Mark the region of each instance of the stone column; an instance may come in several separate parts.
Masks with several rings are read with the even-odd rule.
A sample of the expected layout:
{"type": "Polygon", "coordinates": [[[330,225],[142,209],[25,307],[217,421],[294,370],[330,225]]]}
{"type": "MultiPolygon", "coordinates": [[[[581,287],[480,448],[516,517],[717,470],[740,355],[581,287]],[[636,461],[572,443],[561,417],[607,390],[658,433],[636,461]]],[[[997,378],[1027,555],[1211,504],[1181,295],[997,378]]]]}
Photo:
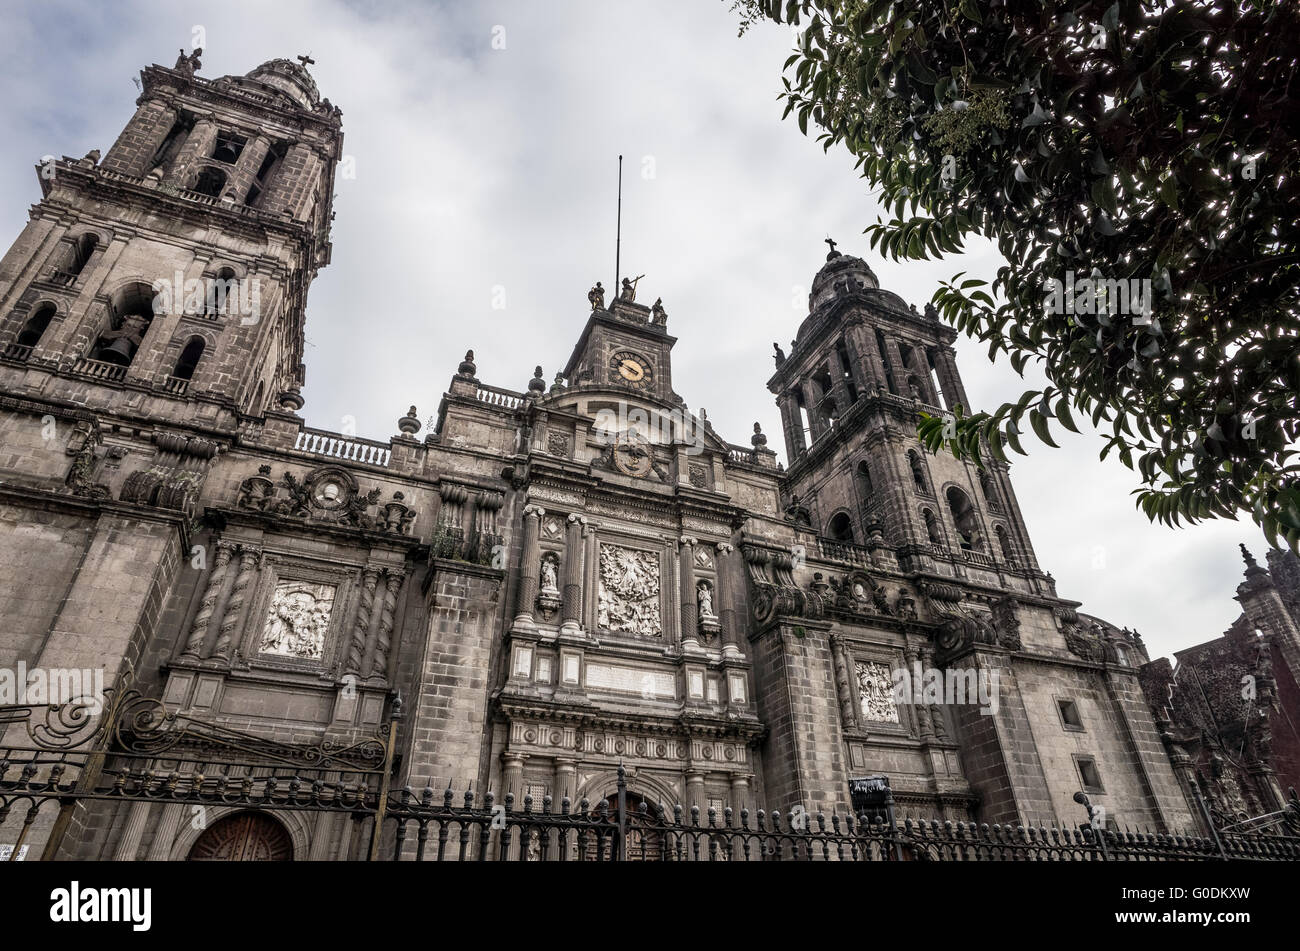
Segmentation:
{"type": "Polygon", "coordinates": [[[697,592],[695,587],[694,550],[697,540],[690,536],[682,536],[679,541],[679,565],[681,614],[681,642],[684,648],[698,650],[700,646],[698,642],[698,615],[697,592]]]}
{"type": "Polygon", "coordinates": [[[386,589],[383,596],[382,607],[375,635],[375,644],[369,676],[372,680],[386,680],[388,675],[388,660],[391,643],[394,613],[397,601],[397,595],[404,577],[402,572],[389,570],[386,575],[386,589]]]}
{"type": "Polygon", "coordinates": [[[953,348],[946,346],[936,349],[934,353],[937,373],[946,400],[947,408],[952,409],[956,403],[960,403],[965,411],[969,414],[971,410],[970,404],[963,387],[957,367],[953,348]]]}
{"type": "Polygon", "coordinates": [[[583,526],[583,536],[585,547],[585,555],[583,567],[584,581],[584,609],[583,614],[587,631],[596,630],[599,592],[599,558],[596,525],[588,521],[583,526]]]}
{"type": "Polygon", "coordinates": [[[843,363],[838,347],[832,347],[829,352],[829,361],[833,379],[832,394],[841,417],[855,401],[850,397],[850,392],[845,380],[846,372],[851,372],[843,363]]]}
{"type": "Polygon", "coordinates": [[[514,809],[521,809],[523,796],[522,787],[522,775],[525,756],[519,753],[506,752],[502,754],[503,766],[501,798],[497,801],[504,804],[505,796],[509,793],[515,793],[514,809]]]}
{"type": "Polygon", "coordinates": [[[197,660],[201,657],[212,617],[226,577],[228,565],[234,552],[234,546],[226,542],[220,542],[217,546],[216,556],[212,570],[182,654],[185,659],[197,660]]]}
{"type": "Polygon", "coordinates": [[[336,814],[329,812],[320,812],[313,827],[311,840],[307,857],[309,861],[328,861],[331,857],[330,853],[333,842],[333,830],[335,822],[336,814]]]}
{"type": "Polygon", "coordinates": [[[935,391],[934,384],[927,358],[925,349],[919,345],[911,348],[910,352],[911,356],[910,368],[920,383],[922,392],[927,403],[937,407],[942,405],[939,395],[935,391]]]}
{"type": "Polygon", "coordinates": [[[845,333],[846,348],[854,365],[853,369],[860,388],[864,392],[870,391],[873,387],[886,388],[884,368],[873,334],[861,321],[850,324],[845,333]]]}
{"type": "Polygon", "coordinates": [[[144,176],[149,170],[148,165],[172,129],[178,116],[176,107],[150,95],[142,101],[116,141],[101,161],[101,167],[133,176],[144,176]]]}
{"type": "Polygon", "coordinates": [[[704,793],[704,772],[693,769],[686,772],[686,806],[688,810],[693,807],[699,807],[700,821],[702,825],[707,824],[707,811],[704,793]]]}
{"type": "MultiPolygon", "coordinates": [[[[948,740],[948,734],[941,705],[921,705],[921,709],[925,711],[929,721],[932,736],[939,740],[948,740]]],[[[933,648],[924,646],[920,648],[920,658],[923,669],[929,669],[933,666],[934,654],[933,648]]]]}
{"type": "Polygon", "coordinates": [[[858,726],[858,707],[856,693],[854,689],[854,673],[849,662],[848,652],[842,640],[834,636],[831,640],[832,655],[840,700],[842,717],[846,728],[855,730],[858,726]]]}
{"type": "Polygon", "coordinates": [[[892,337],[887,337],[885,341],[889,365],[893,372],[893,389],[896,394],[901,396],[910,397],[911,391],[907,384],[908,368],[902,359],[898,341],[892,337]]]}
{"type": "Polygon", "coordinates": [[[130,808],[125,826],[114,853],[114,861],[127,862],[135,861],[144,830],[148,823],[149,814],[152,808],[152,803],[146,802],[134,802],[130,808]]]}
{"type": "Polygon", "coordinates": [[[154,830],[153,838],[144,858],[148,861],[165,861],[170,859],[171,850],[176,838],[176,834],[182,820],[189,811],[186,806],[176,805],[165,805],[162,810],[160,820],[154,830]]]}
{"type": "Polygon", "coordinates": [[[209,157],[216,140],[218,129],[216,116],[210,114],[197,120],[185,140],[169,175],[172,184],[182,188],[190,188],[194,171],[209,157]]]}
{"type": "Polygon", "coordinates": [[[733,814],[733,822],[739,823],[739,813],[742,809],[749,808],[752,804],[751,800],[750,781],[749,777],[732,775],[730,782],[733,814]]]}
{"type": "Polygon", "coordinates": [[[781,396],[779,401],[788,458],[791,462],[807,449],[806,442],[798,409],[795,392],[787,392],[781,396]]]}
{"type": "MultiPolygon", "coordinates": [[[[919,729],[922,737],[926,739],[933,739],[935,734],[931,712],[927,704],[921,703],[914,703],[919,729]]],[[[920,657],[916,648],[910,645],[904,648],[904,659],[907,666],[909,676],[912,680],[912,699],[916,697],[923,684],[919,685],[915,682],[916,665],[920,657]]],[[[928,664],[928,658],[921,665],[923,676],[928,664]]]]}
{"type": "Polygon", "coordinates": [[[370,622],[378,577],[379,569],[367,566],[363,571],[359,606],[344,672],[359,676],[368,666],[367,662],[370,658],[370,622]]]}
{"type": "Polygon", "coordinates": [[[238,202],[243,203],[250,188],[256,179],[256,175],[270,148],[270,140],[265,136],[259,133],[248,140],[234,168],[230,170],[228,186],[233,188],[238,202]]]}
{"type": "Polygon", "coordinates": [[[722,627],[723,653],[729,655],[741,654],[739,633],[737,629],[736,614],[733,602],[730,572],[733,562],[732,555],[735,547],[728,543],[719,543],[716,547],[714,562],[717,587],[716,596],[718,607],[719,621],[722,627]]]}
{"type": "Polygon", "coordinates": [[[569,633],[576,633],[581,630],[583,545],[582,538],[586,520],[581,515],[569,514],[566,523],[566,536],[564,574],[562,598],[562,630],[569,633]]]}
{"type": "Polygon", "coordinates": [[[802,384],[804,402],[808,415],[811,432],[811,439],[813,443],[826,431],[827,426],[818,405],[820,401],[817,395],[817,386],[810,380],[805,380],[802,384]]]}
{"type": "Polygon", "coordinates": [[[577,776],[577,770],[576,761],[572,759],[557,758],[555,762],[555,773],[553,797],[555,811],[559,812],[563,798],[567,796],[571,803],[571,809],[576,808],[577,776]]]}
{"type": "Polygon", "coordinates": [[[211,656],[224,660],[230,659],[242,617],[248,589],[252,581],[261,553],[256,549],[249,547],[241,547],[238,575],[226,604],[225,613],[213,651],[211,656]]]}
{"type": "Polygon", "coordinates": [[[546,511],[539,506],[529,505],[523,509],[523,531],[520,579],[513,630],[531,630],[535,628],[533,612],[538,593],[540,569],[540,522],[546,511]]]}

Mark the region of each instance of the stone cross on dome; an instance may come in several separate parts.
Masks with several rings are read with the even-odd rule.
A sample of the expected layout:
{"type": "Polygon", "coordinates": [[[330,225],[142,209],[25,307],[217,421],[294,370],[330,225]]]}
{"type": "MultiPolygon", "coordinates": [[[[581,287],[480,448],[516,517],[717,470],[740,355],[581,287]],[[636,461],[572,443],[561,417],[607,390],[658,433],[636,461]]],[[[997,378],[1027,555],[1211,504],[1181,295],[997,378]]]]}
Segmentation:
{"type": "Polygon", "coordinates": [[[828,260],[839,255],[836,249],[837,242],[827,237],[824,241],[828,244],[830,251],[827,256],[828,260]]]}
{"type": "Polygon", "coordinates": [[[295,58],[301,63],[304,68],[317,62],[309,55],[300,55],[295,58]]]}

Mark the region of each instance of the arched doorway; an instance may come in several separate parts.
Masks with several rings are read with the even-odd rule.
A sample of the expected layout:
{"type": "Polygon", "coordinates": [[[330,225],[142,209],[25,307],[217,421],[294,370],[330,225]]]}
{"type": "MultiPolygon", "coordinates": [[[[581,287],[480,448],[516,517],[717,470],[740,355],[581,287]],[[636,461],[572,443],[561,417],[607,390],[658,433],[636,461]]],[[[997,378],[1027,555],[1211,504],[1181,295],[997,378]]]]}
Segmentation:
{"type": "Polygon", "coordinates": [[[224,817],[202,833],[189,852],[188,861],[291,861],[293,856],[292,840],[280,822],[264,814],[246,811],[224,817]]]}

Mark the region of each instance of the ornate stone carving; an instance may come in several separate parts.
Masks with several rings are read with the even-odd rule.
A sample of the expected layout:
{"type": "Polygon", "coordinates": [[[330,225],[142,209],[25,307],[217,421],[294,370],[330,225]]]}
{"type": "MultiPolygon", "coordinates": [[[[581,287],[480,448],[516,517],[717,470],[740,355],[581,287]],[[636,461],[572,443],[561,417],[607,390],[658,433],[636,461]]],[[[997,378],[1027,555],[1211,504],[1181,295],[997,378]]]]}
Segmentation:
{"type": "Polygon", "coordinates": [[[335,587],[326,584],[291,581],[277,583],[258,649],[259,653],[303,659],[317,660],[322,657],[334,601],[335,587]]]}
{"type": "Polygon", "coordinates": [[[600,629],[646,637],[662,637],[660,607],[660,566],[658,553],[631,549],[602,543],[599,547],[599,568],[598,621],[600,629]]]}
{"type": "Polygon", "coordinates": [[[1006,596],[994,602],[992,606],[992,616],[999,643],[1011,650],[1019,650],[1023,647],[1019,631],[1021,623],[1017,614],[1018,603],[1014,597],[1006,596]]]}
{"type": "Polygon", "coordinates": [[[380,503],[381,489],[377,487],[363,493],[353,477],[346,470],[330,466],[314,470],[301,479],[288,471],[283,474],[279,483],[270,481],[270,466],[262,465],[256,475],[242,480],[236,500],[236,507],[275,515],[329,521],[340,525],[410,536],[418,514],[405,502],[405,494],[397,490],[388,502],[380,503]]]}
{"type": "Polygon", "coordinates": [[[1084,629],[1075,610],[1066,606],[1059,606],[1055,611],[1067,648],[1072,653],[1086,660],[1099,661],[1104,657],[1104,648],[1101,640],[1084,629]]]}
{"type": "Polygon", "coordinates": [[[893,696],[893,687],[890,672],[886,665],[873,661],[857,661],[855,667],[858,690],[860,715],[865,720],[877,722],[900,723],[899,715],[893,696]]]}
{"type": "Polygon", "coordinates": [[[103,441],[97,422],[82,420],[77,423],[66,448],[66,454],[73,457],[73,462],[65,479],[65,485],[76,495],[97,498],[103,498],[109,495],[108,487],[93,483],[93,475],[96,464],[96,449],[103,441]]]}
{"type": "Polygon", "coordinates": [[[547,437],[547,452],[552,455],[559,457],[566,458],[569,456],[569,436],[565,433],[554,431],[549,431],[547,437]]]}
{"type": "Polygon", "coordinates": [[[707,477],[706,472],[703,466],[695,465],[689,465],[689,480],[692,486],[699,488],[707,488],[707,477]]]}

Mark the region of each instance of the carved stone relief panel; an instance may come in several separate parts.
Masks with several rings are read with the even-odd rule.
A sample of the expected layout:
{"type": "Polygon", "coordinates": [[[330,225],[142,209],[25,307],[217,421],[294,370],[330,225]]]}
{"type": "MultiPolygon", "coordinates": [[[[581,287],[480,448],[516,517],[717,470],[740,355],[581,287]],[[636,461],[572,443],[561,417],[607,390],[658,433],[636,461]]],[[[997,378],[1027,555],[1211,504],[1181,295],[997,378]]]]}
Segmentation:
{"type": "Polygon", "coordinates": [[[258,648],[259,653],[303,659],[318,660],[322,658],[336,591],[335,585],[298,581],[280,581],[276,585],[258,648]]]}
{"type": "Polygon", "coordinates": [[[865,719],[877,722],[900,723],[899,713],[894,700],[892,680],[889,668],[884,664],[872,661],[859,661],[855,663],[861,716],[865,719]]]}
{"type": "Polygon", "coordinates": [[[598,622],[601,629],[619,633],[628,633],[643,637],[662,637],[660,598],[660,565],[658,552],[631,549],[603,542],[599,547],[599,569],[598,622]]]}

